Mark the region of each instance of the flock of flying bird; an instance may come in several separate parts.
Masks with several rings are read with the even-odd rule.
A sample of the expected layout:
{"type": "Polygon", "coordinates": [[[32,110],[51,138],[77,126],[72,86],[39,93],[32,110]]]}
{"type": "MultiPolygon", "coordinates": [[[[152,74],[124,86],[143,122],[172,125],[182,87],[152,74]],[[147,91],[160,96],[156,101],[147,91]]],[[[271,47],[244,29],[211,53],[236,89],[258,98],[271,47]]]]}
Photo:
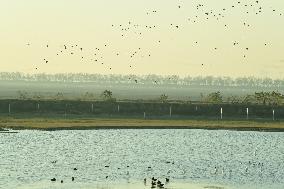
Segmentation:
{"type": "MultiPolygon", "coordinates": [[[[262,1],[254,0],[249,3],[241,1],[237,1],[229,7],[223,7],[218,10],[214,10],[209,8],[204,4],[197,4],[195,8],[198,14],[190,18],[185,18],[185,23],[189,23],[194,24],[200,22],[200,23],[204,20],[213,20],[218,21],[223,19],[235,9],[241,14],[254,15],[260,15],[264,13],[273,14],[276,16],[283,16],[282,12],[271,7],[266,7],[262,5],[262,1]]],[[[77,58],[79,57],[83,62],[95,63],[105,65],[105,69],[112,70],[112,66],[110,64],[106,64],[105,59],[104,53],[101,51],[110,50],[106,48],[111,48],[111,44],[105,44],[101,47],[97,47],[94,49],[86,49],[78,44],[70,45],[65,44],[61,45],[61,49],[57,50],[55,57],[64,55],[73,56],[77,58]],[[83,52],[91,52],[92,59],[91,57],[83,52]]],[[[121,33],[119,37],[126,38],[130,35],[135,35],[143,37],[143,34],[147,32],[151,32],[160,27],[157,25],[141,25],[131,21],[129,21],[125,24],[113,24],[109,27],[121,33]]],[[[128,56],[129,68],[134,68],[135,66],[134,62],[136,57],[146,58],[150,58],[152,55],[152,53],[140,47],[126,53],[115,52],[106,56],[119,56],[124,55],[128,56]]],[[[237,40],[232,42],[232,47],[239,47],[243,53],[242,57],[245,59],[247,56],[249,48],[237,40]]],[[[184,26],[182,25],[170,23],[169,22],[168,26],[170,30],[178,30],[184,26]]],[[[159,13],[159,10],[154,10],[150,11],[147,11],[145,15],[152,16],[159,13]]],[[[245,27],[252,27],[252,25],[246,21],[241,21],[244,28],[245,27]]],[[[176,11],[177,11],[187,8],[182,5],[176,4],[176,11]]],[[[42,59],[42,64],[47,64],[51,62],[47,57],[42,59]]],[[[159,39],[156,41],[158,45],[162,46],[162,41],[163,40],[159,39]]],[[[46,44],[44,48],[53,48],[50,44],[46,44]]],[[[140,82],[134,78],[129,78],[129,80],[135,81],[135,83],[140,82]]],[[[269,45],[269,43],[263,40],[263,46],[269,45]]],[[[224,27],[228,28],[230,24],[225,24],[224,27]]],[[[200,44],[196,40],[193,45],[200,44]]],[[[214,47],[214,51],[218,50],[218,47],[214,47]]],[[[35,67],[36,70],[39,70],[39,67],[35,67]]],[[[153,81],[153,83],[157,84],[157,81],[153,81]]],[[[26,45],[30,46],[31,42],[26,45]]],[[[219,22],[220,24],[224,24],[223,22],[219,22]]],[[[205,66],[202,63],[201,66],[205,66]]]]}

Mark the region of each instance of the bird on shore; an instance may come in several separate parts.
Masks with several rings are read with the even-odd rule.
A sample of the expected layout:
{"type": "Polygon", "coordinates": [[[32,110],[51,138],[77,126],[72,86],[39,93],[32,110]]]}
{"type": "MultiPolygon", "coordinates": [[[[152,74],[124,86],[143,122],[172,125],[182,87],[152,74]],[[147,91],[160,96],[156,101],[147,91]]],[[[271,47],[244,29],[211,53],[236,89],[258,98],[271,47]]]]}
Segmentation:
{"type": "Polygon", "coordinates": [[[76,180],[74,179],[76,178],[72,177],[72,181],[76,180]]]}

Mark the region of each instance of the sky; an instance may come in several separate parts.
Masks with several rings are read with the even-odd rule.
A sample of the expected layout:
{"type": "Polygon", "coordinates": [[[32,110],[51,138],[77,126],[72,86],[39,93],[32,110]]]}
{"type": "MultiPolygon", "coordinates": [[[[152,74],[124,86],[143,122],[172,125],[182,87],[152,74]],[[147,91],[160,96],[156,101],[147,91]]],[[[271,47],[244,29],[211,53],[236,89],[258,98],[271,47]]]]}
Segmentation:
{"type": "Polygon", "coordinates": [[[218,2],[210,0],[120,0],[47,0],[0,0],[0,72],[48,73],[69,73],[134,74],[144,75],[148,74],[189,76],[224,76],[239,77],[246,76],[280,78],[284,78],[284,0],[259,0],[257,4],[255,0],[218,0],[218,2]]]}

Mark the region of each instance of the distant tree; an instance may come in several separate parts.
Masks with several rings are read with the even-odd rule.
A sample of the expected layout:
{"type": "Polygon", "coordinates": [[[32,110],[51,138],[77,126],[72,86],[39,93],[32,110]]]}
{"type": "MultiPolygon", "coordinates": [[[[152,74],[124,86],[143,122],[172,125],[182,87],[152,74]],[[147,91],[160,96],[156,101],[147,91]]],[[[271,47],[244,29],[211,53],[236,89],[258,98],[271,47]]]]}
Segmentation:
{"type": "Polygon", "coordinates": [[[32,99],[37,100],[38,100],[42,99],[42,95],[41,95],[37,93],[35,93],[32,97],[32,99]]]}
{"type": "Polygon", "coordinates": [[[187,104],[191,104],[191,97],[189,95],[186,99],[186,102],[187,104]]]}
{"type": "Polygon", "coordinates": [[[55,98],[54,96],[55,100],[63,100],[64,98],[64,96],[62,92],[58,92],[55,96],[55,98]]]}
{"type": "Polygon", "coordinates": [[[168,99],[168,95],[164,94],[160,95],[160,100],[162,103],[166,103],[168,99]]]}
{"type": "Polygon", "coordinates": [[[235,95],[231,96],[230,95],[227,99],[227,102],[231,104],[236,104],[241,103],[241,101],[240,97],[239,97],[235,95]]]}
{"type": "Polygon", "coordinates": [[[112,98],[112,92],[109,90],[105,90],[104,92],[103,90],[102,96],[106,99],[112,98]]]}
{"type": "Polygon", "coordinates": [[[16,92],[18,93],[18,98],[21,100],[27,100],[28,98],[28,93],[25,91],[20,91],[16,92]]]}
{"type": "Polygon", "coordinates": [[[265,105],[267,104],[278,105],[282,104],[284,97],[281,93],[273,91],[271,92],[256,92],[255,94],[255,98],[257,103],[265,105]]]}
{"type": "Polygon", "coordinates": [[[200,93],[200,101],[203,102],[204,101],[204,97],[203,93],[200,93]]]}
{"type": "Polygon", "coordinates": [[[259,103],[265,105],[269,99],[269,93],[267,92],[255,92],[255,98],[258,104],[259,103]]]}
{"type": "Polygon", "coordinates": [[[103,91],[101,95],[105,101],[117,101],[115,100],[117,99],[113,98],[113,94],[112,91],[108,90],[104,90],[106,91],[103,91]]]}
{"type": "Polygon", "coordinates": [[[82,99],[85,100],[94,100],[95,99],[95,95],[93,93],[87,92],[84,94],[83,93],[82,99]]]}
{"type": "Polygon", "coordinates": [[[223,102],[222,97],[220,92],[218,91],[219,92],[215,92],[208,94],[208,95],[206,99],[207,102],[212,103],[222,103],[223,102]]]}
{"type": "Polygon", "coordinates": [[[273,91],[273,92],[270,93],[270,95],[269,100],[271,104],[275,105],[279,105],[283,104],[284,100],[284,95],[281,94],[281,93],[273,91]]]}
{"type": "Polygon", "coordinates": [[[247,95],[243,98],[242,103],[245,104],[252,104],[256,102],[255,97],[254,95],[247,95]]]}

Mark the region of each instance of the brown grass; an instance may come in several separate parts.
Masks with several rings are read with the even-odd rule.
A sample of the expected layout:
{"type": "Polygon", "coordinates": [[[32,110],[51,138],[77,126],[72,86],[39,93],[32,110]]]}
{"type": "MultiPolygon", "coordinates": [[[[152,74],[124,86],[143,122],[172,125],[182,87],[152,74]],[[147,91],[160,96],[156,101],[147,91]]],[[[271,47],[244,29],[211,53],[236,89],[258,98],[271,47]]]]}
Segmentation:
{"type": "Polygon", "coordinates": [[[39,118],[19,119],[13,118],[0,118],[0,128],[27,129],[41,129],[46,130],[55,129],[79,129],[118,128],[144,128],[142,127],[151,128],[187,128],[222,129],[232,129],[261,130],[284,130],[284,122],[277,122],[267,121],[269,122],[252,121],[248,120],[244,121],[210,120],[155,120],[133,119],[109,119],[105,118],[85,119],[59,119],[49,118],[47,119],[39,118]]]}

